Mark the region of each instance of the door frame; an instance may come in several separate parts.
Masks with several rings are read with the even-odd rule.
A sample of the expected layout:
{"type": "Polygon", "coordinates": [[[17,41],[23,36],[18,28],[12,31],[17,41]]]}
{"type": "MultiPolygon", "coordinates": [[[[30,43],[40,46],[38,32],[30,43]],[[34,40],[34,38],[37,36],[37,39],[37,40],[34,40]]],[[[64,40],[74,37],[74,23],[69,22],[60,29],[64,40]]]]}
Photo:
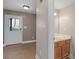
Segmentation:
{"type": "Polygon", "coordinates": [[[54,0],[48,0],[48,59],[55,59],[54,56],[54,0]]]}

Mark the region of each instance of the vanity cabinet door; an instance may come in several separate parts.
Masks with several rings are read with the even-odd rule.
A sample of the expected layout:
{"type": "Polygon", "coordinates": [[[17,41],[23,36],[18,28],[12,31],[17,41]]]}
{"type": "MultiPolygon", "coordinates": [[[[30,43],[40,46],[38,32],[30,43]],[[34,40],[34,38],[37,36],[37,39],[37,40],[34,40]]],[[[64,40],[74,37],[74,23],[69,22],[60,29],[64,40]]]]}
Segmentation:
{"type": "Polygon", "coordinates": [[[61,52],[61,47],[56,44],[55,47],[55,59],[61,59],[61,55],[62,57],[61,52]]]}
{"type": "Polygon", "coordinates": [[[70,52],[70,41],[68,40],[66,40],[64,45],[62,45],[62,56],[65,56],[69,54],[70,52]]]}
{"type": "Polygon", "coordinates": [[[65,40],[61,41],[55,42],[55,59],[60,59],[65,56],[69,54],[70,54],[70,40],[65,40]]]}

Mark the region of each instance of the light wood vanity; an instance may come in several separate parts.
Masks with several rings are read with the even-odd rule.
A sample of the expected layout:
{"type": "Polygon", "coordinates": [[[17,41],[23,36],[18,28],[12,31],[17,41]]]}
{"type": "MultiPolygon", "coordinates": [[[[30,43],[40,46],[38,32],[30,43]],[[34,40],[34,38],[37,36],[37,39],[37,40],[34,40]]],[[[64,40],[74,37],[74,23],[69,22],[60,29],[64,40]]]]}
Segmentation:
{"type": "Polygon", "coordinates": [[[70,53],[70,47],[71,37],[69,36],[63,36],[59,35],[61,36],[56,36],[55,38],[55,42],[54,46],[55,52],[54,51],[55,55],[55,59],[62,59],[69,55],[70,53]]]}

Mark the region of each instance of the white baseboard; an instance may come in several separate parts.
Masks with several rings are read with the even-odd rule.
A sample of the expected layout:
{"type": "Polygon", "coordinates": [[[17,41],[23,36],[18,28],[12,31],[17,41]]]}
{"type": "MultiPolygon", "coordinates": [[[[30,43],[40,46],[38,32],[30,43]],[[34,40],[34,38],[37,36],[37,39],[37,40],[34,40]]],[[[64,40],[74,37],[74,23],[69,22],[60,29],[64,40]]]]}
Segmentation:
{"type": "Polygon", "coordinates": [[[30,41],[25,41],[16,43],[10,44],[3,44],[3,48],[4,47],[8,45],[19,44],[19,43],[24,44],[36,42],[36,40],[28,40],[30,41]]]}
{"type": "Polygon", "coordinates": [[[31,40],[27,41],[23,41],[22,44],[31,43],[36,42],[36,40],[31,40]]]}
{"type": "MultiPolygon", "coordinates": [[[[3,44],[3,47],[5,47],[9,45],[19,44],[19,42],[17,43],[15,43],[3,44]]],[[[21,43],[21,42],[20,41],[20,43],[21,43]]]]}

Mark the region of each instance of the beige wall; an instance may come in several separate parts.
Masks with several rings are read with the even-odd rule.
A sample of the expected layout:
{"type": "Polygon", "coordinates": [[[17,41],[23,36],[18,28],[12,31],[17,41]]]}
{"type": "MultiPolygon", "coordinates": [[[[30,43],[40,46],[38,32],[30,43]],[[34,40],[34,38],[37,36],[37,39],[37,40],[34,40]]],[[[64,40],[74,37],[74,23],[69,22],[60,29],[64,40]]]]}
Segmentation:
{"type": "Polygon", "coordinates": [[[25,13],[21,12],[12,11],[8,10],[4,10],[4,14],[15,15],[22,16],[23,20],[23,25],[28,27],[26,28],[28,29],[23,29],[23,41],[34,40],[36,39],[36,15],[32,14],[25,13]],[[34,39],[32,39],[32,36],[34,36],[34,39]]]}
{"type": "Polygon", "coordinates": [[[56,25],[55,29],[59,29],[55,31],[55,33],[64,34],[71,35],[72,37],[71,50],[71,52],[73,59],[76,59],[74,58],[75,56],[75,49],[74,51],[75,47],[75,10],[74,5],[75,4],[71,5],[59,10],[59,17],[56,17],[55,20],[55,27],[56,25]],[[59,21],[59,26],[58,24],[59,21]],[[58,27],[60,28],[57,28],[58,27]]]}

